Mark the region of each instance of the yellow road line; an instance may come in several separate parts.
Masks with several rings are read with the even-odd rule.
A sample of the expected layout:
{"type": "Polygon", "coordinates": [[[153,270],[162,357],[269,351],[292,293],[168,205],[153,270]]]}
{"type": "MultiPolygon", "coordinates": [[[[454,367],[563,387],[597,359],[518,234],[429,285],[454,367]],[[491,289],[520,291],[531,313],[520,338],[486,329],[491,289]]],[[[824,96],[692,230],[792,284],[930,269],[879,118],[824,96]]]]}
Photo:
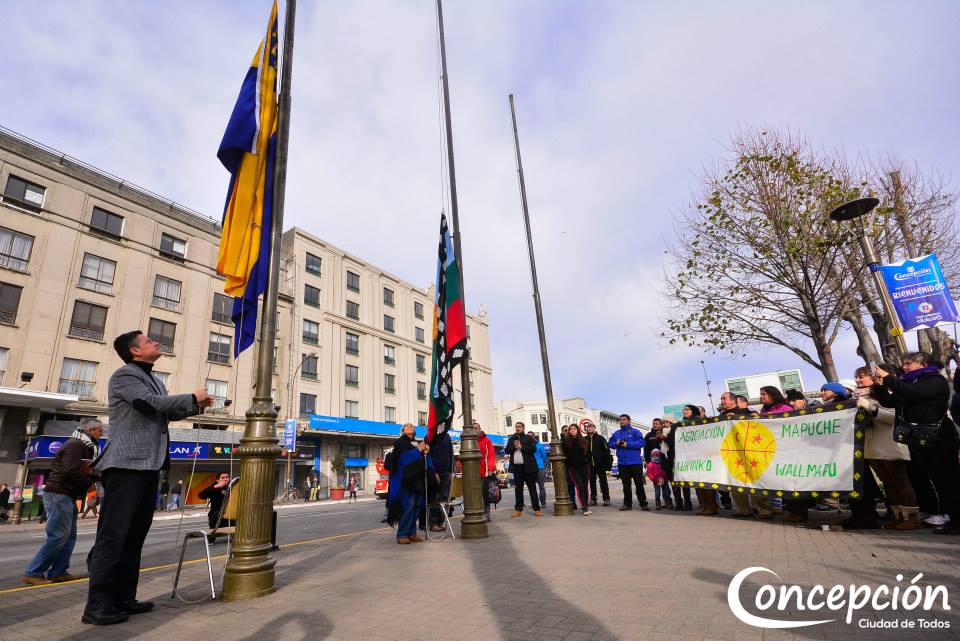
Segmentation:
{"type": "MultiPolygon", "coordinates": [[[[285,543],[282,547],[283,549],[297,546],[320,543],[333,540],[393,529],[388,527],[382,527],[368,530],[347,533],[314,539],[285,543]]],[[[86,577],[73,580],[43,585],[33,585],[0,590],[0,595],[43,588],[51,588],[90,581],[86,577]]],[[[173,568],[178,564],[169,563],[160,565],[141,568],[140,573],[173,568]]],[[[197,559],[183,561],[184,566],[207,561],[205,556],[197,559]]],[[[220,560],[226,558],[226,554],[211,557],[211,560],[220,560]]]]}

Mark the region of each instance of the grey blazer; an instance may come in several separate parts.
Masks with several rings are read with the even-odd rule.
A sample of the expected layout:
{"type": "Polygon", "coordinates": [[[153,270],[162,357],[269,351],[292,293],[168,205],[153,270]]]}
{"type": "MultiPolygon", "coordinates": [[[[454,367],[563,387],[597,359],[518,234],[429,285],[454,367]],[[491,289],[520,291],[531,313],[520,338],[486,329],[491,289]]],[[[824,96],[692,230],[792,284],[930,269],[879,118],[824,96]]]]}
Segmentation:
{"type": "Polygon", "coordinates": [[[117,468],[136,470],[160,470],[168,455],[169,441],[168,423],[172,420],[178,420],[197,414],[199,410],[192,394],[169,395],[161,382],[134,364],[128,363],[116,370],[109,381],[109,417],[108,432],[109,444],[97,465],[98,470],[117,468]]]}

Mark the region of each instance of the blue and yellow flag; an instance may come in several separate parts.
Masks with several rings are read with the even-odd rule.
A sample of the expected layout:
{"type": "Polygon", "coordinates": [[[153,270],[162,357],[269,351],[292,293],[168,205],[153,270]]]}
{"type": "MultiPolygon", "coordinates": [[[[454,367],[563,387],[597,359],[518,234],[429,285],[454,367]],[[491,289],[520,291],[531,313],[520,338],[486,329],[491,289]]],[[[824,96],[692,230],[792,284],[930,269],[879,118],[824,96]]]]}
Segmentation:
{"type": "Polygon", "coordinates": [[[235,357],[255,341],[258,298],[265,290],[269,275],[274,165],[278,110],[277,95],[278,23],[277,4],[274,0],[266,33],[247,72],[217,154],[219,159],[231,175],[223,216],[217,271],[226,277],[224,292],[234,298],[232,317],[235,325],[234,352],[235,357]]]}

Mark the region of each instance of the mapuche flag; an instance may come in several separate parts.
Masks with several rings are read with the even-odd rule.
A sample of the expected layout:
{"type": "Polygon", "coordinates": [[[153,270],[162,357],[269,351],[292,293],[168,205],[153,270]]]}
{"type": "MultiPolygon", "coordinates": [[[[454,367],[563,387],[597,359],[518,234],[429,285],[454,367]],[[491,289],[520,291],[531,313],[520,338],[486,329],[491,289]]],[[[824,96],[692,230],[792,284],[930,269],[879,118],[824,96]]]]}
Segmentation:
{"type": "Polygon", "coordinates": [[[274,0],[265,36],[261,42],[245,77],[217,154],[219,159],[231,175],[223,216],[217,271],[226,277],[224,292],[234,297],[232,315],[235,328],[234,351],[235,357],[255,341],[258,297],[265,292],[269,274],[272,220],[273,188],[278,107],[277,94],[277,65],[278,43],[277,4],[274,0]]]}
{"type": "Polygon", "coordinates": [[[436,433],[449,430],[454,416],[454,396],[452,370],[466,355],[467,343],[465,311],[463,305],[459,264],[449,232],[445,215],[441,213],[441,221],[436,294],[433,321],[433,343],[430,402],[428,424],[428,439],[432,440],[436,433]]]}

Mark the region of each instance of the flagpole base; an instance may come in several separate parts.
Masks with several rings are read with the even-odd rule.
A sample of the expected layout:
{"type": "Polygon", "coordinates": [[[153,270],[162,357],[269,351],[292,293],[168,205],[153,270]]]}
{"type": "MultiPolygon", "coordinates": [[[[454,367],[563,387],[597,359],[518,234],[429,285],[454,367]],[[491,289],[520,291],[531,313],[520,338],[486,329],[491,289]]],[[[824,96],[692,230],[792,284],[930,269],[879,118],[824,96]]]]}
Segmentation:
{"type": "Polygon", "coordinates": [[[478,434],[472,425],[464,427],[461,436],[460,456],[463,473],[464,517],[461,523],[461,538],[468,539],[480,539],[489,537],[488,525],[483,510],[482,481],[480,471],[480,462],[482,457],[478,447],[478,434]]]}

